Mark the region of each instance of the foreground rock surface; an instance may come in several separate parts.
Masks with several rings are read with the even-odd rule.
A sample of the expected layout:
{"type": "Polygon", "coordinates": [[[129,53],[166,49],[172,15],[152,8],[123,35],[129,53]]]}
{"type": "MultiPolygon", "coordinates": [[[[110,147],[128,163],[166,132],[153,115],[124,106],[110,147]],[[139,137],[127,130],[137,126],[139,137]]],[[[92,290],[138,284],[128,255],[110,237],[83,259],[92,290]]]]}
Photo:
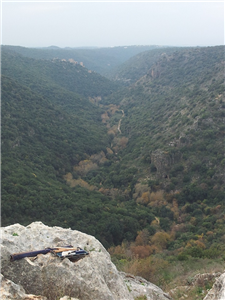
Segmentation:
{"type": "Polygon", "coordinates": [[[25,293],[25,291],[21,285],[18,285],[7,279],[2,275],[1,276],[1,285],[0,290],[1,300],[19,300],[23,299],[30,300],[47,300],[47,298],[43,296],[38,296],[29,294],[29,295],[25,293]]]}
{"type": "MultiPolygon", "coordinates": [[[[21,285],[16,284],[11,281],[7,279],[1,274],[1,283],[0,292],[1,300],[46,300],[48,299],[44,296],[38,295],[26,294],[25,291],[21,285]]],[[[79,299],[67,296],[65,296],[59,299],[60,300],[79,300],[79,299]]]]}
{"type": "Polygon", "coordinates": [[[111,261],[110,255],[98,240],[91,236],[75,230],[65,229],[58,227],[49,227],[40,222],[35,222],[25,227],[19,224],[15,224],[7,227],[1,228],[2,243],[1,244],[1,260],[2,266],[1,271],[4,277],[1,292],[2,299],[37,299],[44,300],[66,299],[67,295],[76,299],[83,300],[132,300],[139,296],[144,295],[150,300],[167,300],[171,298],[159,288],[141,278],[130,277],[124,273],[119,272],[111,261]],[[75,263],[67,259],[61,260],[50,253],[43,255],[39,255],[35,258],[25,258],[12,262],[9,259],[11,254],[20,252],[24,252],[38,250],[48,247],[55,247],[69,245],[78,246],[88,251],[90,255],[75,263]],[[9,295],[12,291],[11,298],[7,298],[7,292],[9,295]]]}

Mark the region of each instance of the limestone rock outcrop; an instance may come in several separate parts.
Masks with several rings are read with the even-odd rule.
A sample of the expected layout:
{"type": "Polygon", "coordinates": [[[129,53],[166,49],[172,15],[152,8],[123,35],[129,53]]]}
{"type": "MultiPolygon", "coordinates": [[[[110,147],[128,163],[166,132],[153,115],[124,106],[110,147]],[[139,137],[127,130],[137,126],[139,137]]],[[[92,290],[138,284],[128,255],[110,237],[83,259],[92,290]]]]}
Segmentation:
{"type": "MultiPolygon", "coordinates": [[[[132,284],[127,282],[126,276],[119,271],[111,261],[110,255],[99,241],[93,237],[84,233],[74,230],[57,227],[49,227],[40,222],[34,222],[25,227],[19,224],[15,224],[7,227],[1,228],[1,235],[2,239],[1,248],[1,271],[4,277],[4,282],[8,281],[8,286],[14,286],[14,295],[18,294],[18,298],[11,299],[33,299],[26,296],[38,295],[35,299],[45,300],[44,296],[49,300],[64,298],[68,296],[81,300],[132,300],[139,295],[145,294],[148,300],[168,300],[168,295],[164,293],[161,289],[151,284],[146,281],[144,285],[138,280],[134,279],[131,288],[127,286],[132,284]],[[44,255],[40,254],[33,258],[25,258],[11,262],[10,255],[15,253],[39,250],[48,247],[56,247],[70,245],[87,250],[90,254],[82,259],[74,263],[67,259],[62,260],[50,253],[44,255]],[[138,293],[138,281],[141,285],[138,293]]],[[[7,283],[1,292],[1,295],[6,294],[7,283]]]]}
{"type": "Polygon", "coordinates": [[[25,291],[21,285],[18,285],[7,279],[1,274],[1,283],[0,292],[1,300],[19,300],[23,299],[30,300],[47,300],[47,298],[43,296],[38,296],[29,294],[29,295],[25,293],[25,291]]]}
{"type": "Polygon", "coordinates": [[[204,299],[205,300],[225,300],[225,273],[222,274],[217,278],[212,288],[208,293],[204,299]]]}
{"type": "MultiPolygon", "coordinates": [[[[197,274],[193,277],[188,279],[186,283],[189,285],[177,286],[173,289],[169,291],[169,294],[172,298],[177,299],[183,300],[191,296],[194,297],[193,295],[196,293],[196,288],[200,288],[201,292],[201,295],[208,295],[206,296],[205,296],[204,300],[225,300],[224,294],[222,294],[222,289],[221,291],[222,286],[225,286],[225,275],[223,280],[219,279],[222,274],[221,272],[213,272],[215,273],[209,272],[211,273],[199,273],[197,274]],[[212,284],[212,282],[216,282],[211,290],[207,290],[207,285],[212,284]],[[224,283],[221,282],[224,280],[224,283]]],[[[196,296],[197,298],[197,293],[196,296]]]]}
{"type": "Polygon", "coordinates": [[[167,178],[172,166],[176,163],[178,163],[181,159],[182,155],[179,151],[172,154],[158,149],[151,153],[151,161],[154,166],[155,166],[158,176],[162,178],[167,178]]]}
{"type": "Polygon", "coordinates": [[[165,293],[158,287],[152,283],[149,282],[143,278],[138,276],[133,276],[133,275],[122,272],[120,272],[131,294],[133,295],[134,299],[141,296],[145,296],[145,300],[156,300],[163,299],[172,300],[172,298],[166,293],[165,293]]]}

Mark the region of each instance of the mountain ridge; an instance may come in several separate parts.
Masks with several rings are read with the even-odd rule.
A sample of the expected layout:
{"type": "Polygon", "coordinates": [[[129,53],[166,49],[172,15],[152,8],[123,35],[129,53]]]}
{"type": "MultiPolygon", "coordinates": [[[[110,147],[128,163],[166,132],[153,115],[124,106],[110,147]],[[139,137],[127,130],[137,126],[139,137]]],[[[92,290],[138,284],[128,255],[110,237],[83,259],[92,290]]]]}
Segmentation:
{"type": "Polygon", "coordinates": [[[88,68],[93,71],[95,71],[103,75],[109,70],[114,67],[120,64],[128,59],[132,56],[140,52],[150,49],[159,48],[165,46],[157,46],[153,45],[147,46],[130,46],[110,47],[91,49],[86,48],[82,49],[70,48],[59,48],[55,49],[49,48],[45,49],[35,48],[30,48],[15,46],[11,46],[5,45],[1,47],[4,49],[19,53],[26,57],[34,58],[39,59],[50,59],[50,60],[55,58],[60,59],[65,59],[67,60],[72,58],[76,61],[81,62],[88,68]]]}

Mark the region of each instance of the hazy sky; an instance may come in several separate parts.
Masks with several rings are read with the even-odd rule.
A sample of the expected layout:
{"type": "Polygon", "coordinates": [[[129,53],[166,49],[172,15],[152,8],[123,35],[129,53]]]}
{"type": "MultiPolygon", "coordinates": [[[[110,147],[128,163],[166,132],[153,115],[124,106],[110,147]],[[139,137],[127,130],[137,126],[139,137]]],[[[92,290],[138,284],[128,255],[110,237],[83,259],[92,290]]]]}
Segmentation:
{"type": "Polygon", "coordinates": [[[103,47],[133,45],[163,45],[186,46],[205,46],[220,45],[224,44],[224,1],[184,1],[186,2],[176,1],[153,2],[145,1],[84,1],[80,2],[72,1],[7,1],[1,0],[1,12],[2,16],[1,20],[1,44],[6,45],[18,45],[28,47],[39,47],[55,45],[61,47],[73,47],[92,46],[103,47]]]}

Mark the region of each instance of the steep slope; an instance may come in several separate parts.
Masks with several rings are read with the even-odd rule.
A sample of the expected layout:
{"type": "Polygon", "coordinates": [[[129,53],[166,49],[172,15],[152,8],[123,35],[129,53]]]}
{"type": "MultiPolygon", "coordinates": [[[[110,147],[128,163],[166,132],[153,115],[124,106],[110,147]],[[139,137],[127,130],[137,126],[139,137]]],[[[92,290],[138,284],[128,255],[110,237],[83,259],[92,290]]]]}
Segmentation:
{"type": "Polygon", "coordinates": [[[58,90],[62,88],[81,95],[85,97],[102,97],[108,95],[118,89],[118,85],[96,73],[89,70],[72,60],[68,61],[55,59],[56,60],[48,60],[27,58],[20,55],[3,47],[2,50],[2,74],[3,74],[16,80],[22,84],[29,87],[34,91],[49,97],[52,97],[48,90],[58,90]]]}
{"type": "MultiPolygon", "coordinates": [[[[99,111],[94,105],[74,94],[58,89],[57,92],[61,91],[60,96],[65,96],[64,104],[66,108],[62,108],[63,104],[60,106],[52,102],[52,97],[46,98],[39,94],[34,92],[29,88],[23,86],[8,77],[2,76],[2,110],[3,114],[2,119],[4,125],[1,138],[10,140],[9,144],[14,143],[19,145],[21,140],[28,146],[31,141],[34,143],[39,141],[44,144],[45,143],[54,144],[54,141],[58,140],[57,149],[63,140],[63,135],[66,131],[66,141],[61,147],[65,149],[68,148],[78,153],[92,153],[104,149],[108,139],[106,132],[98,117],[99,111]],[[70,114],[67,110],[68,106],[74,110],[70,114]],[[8,130],[6,133],[6,127],[8,130]]],[[[35,149],[41,149],[38,145],[35,149]]],[[[48,152],[51,146],[49,144],[48,152]]],[[[71,158],[76,156],[72,154],[71,158]]]]}
{"type": "MultiPolygon", "coordinates": [[[[223,70],[224,72],[224,46],[219,47],[197,48],[177,51],[169,55],[163,55],[151,68],[148,73],[121,94],[117,93],[114,99],[112,94],[108,99],[107,103],[114,101],[124,113],[120,128],[121,133],[114,131],[114,137],[113,141],[116,160],[119,164],[112,164],[107,171],[101,170],[96,177],[86,175],[86,180],[91,179],[92,185],[101,182],[103,187],[108,188],[116,187],[124,191],[129,189],[131,198],[144,207],[151,207],[154,215],[159,218],[161,230],[167,231],[174,230],[174,222],[179,223],[182,228],[183,233],[177,233],[175,240],[171,244],[171,249],[187,245],[189,240],[195,240],[196,235],[204,235],[204,247],[219,242],[224,233],[224,187],[224,128],[225,107],[223,70]],[[117,143],[123,143],[122,147],[117,143]]],[[[110,115],[110,109],[105,113],[109,118],[104,120],[109,128],[119,123],[118,112],[110,115]]],[[[158,225],[154,224],[155,231],[159,230],[158,225]]],[[[149,228],[150,235],[153,228],[149,228]]]]}
{"type": "MultiPolygon", "coordinates": [[[[139,80],[130,90],[126,102],[121,108],[123,107],[128,117],[123,121],[121,129],[136,145],[137,150],[140,144],[142,148],[142,155],[138,157],[147,158],[150,153],[159,149],[163,151],[168,151],[168,155],[174,153],[179,152],[186,155],[186,159],[181,160],[184,165],[184,169],[189,168],[195,164],[197,159],[201,161],[201,166],[206,168],[221,175],[221,180],[223,174],[221,166],[224,151],[222,139],[224,135],[224,124],[223,119],[225,115],[224,94],[223,68],[224,50],[222,46],[215,48],[208,48],[180,51],[173,54],[169,57],[165,56],[160,60],[149,70],[148,74],[139,80]],[[210,166],[209,162],[210,160],[215,161],[210,166]],[[213,153],[213,147],[217,154],[213,153]]],[[[169,174],[159,174],[162,175],[171,175],[169,174]]],[[[159,166],[158,173],[160,173],[159,166]]]]}
{"type": "MultiPolygon", "coordinates": [[[[215,47],[184,49],[175,52],[170,55],[163,55],[148,71],[146,75],[141,78],[130,88],[109,97],[106,103],[112,103],[117,104],[118,111],[113,114],[110,106],[106,111],[104,121],[114,134],[113,142],[117,165],[112,164],[107,172],[98,173],[96,180],[100,177],[102,186],[109,189],[117,186],[121,191],[130,190],[130,196],[140,207],[151,208],[151,212],[155,217],[144,229],[139,232],[134,242],[128,245],[124,243],[119,246],[111,248],[110,252],[120,269],[142,276],[166,289],[171,281],[175,281],[183,277],[183,286],[199,271],[206,272],[211,272],[223,264],[225,224],[224,191],[224,126],[225,108],[224,85],[224,46],[215,47]],[[120,127],[121,132],[112,130],[118,123],[121,118],[120,127]],[[134,177],[130,176],[132,168],[136,170],[134,177]],[[156,270],[160,264],[162,272],[156,270]],[[123,146],[118,148],[120,142],[123,146]],[[120,111],[124,111],[124,117],[120,111]]],[[[203,284],[197,288],[203,293],[207,288],[207,284],[203,284]]],[[[199,299],[203,299],[203,294],[198,294],[199,299]]],[[[193,299],[194,290],[189,299],[193,299]]],[[[92,185],[94,180],[92,176],[92,185]]]]}
{"type": "MultiPolygon", "coordinates": [[[[66,172],[71,171],[72,165],[88,155],[105,149],[108,139],[105,131],[94,115],[95,109],[90,102],[88,107],[76,96],[65,93],[65,95],[78,104],[73,106],[74,110],[72,113],[64,111],[59,107],[43,97],[33,92],[28,88],[22,86],[7,77],[2,76],[2,149],[2,220],[3,224],[8,224],[15,220],[27,223],[38,215],[43,218],[51,219],[53,215],[58,216],[59,220],[63,214],[59,217],[60,212],[57,207],[62,206],[61,213],[66,209],[65,202],[73,196],[67,195],[67,190],[65,185],[63,184],[62,177],[66,172]],[[82,110],[78,108],[81,106],[82,110]]],[[[81,192],[79,197],[82,199],[85,196],[81,192]]]]}
{"type": "MultiPolygon", "coordinates": [[[[107,246],[121,243],[124,238],[128,240],[134,239],[138,231],[143,225],[143,217],[145,223],[154,216],[145,213],[145,209],[140,209],[132,200],[121,207],[107,195],[100,193],[100,187],[89,185],[77,176],[73,169],[74,165],[86,160],[84,167],[90,158],[94,160],[90,169],[87,164],[87,170],[95,171],[99,167],[104,168],[108,163],[108,148],[110,148],[111,137],[107,133],[107,129],[101,120],[101,115],[104,111],[90,101],[55,83],[51,78],[52,72],[49,76],[43,71],[43,78],[34,64],[44,66],[43,62],[17,57],[4,61],[12,56],[4,56],[2,72],[2,157],[2,225],[8,225],[14,222],[19,222],[25,225],[37,219],[52,225],[68,226],[82,230],[97,237],[107,246]],[[79,184],[73,185],[73,189],[67,186],[65,179],[68,172],[76,178],[79,184]],[[13,78],[6,77],[5,73],[13,78]]],[[[50,70],[48,62],[46,69],[50,70]]],[[[54,64],[49,62],[55,70],[54,64]]],[[[114,194],[120,194],[116,190],[114,194]]]]}
{"type": "Polygon", "coordinates": [[[174,52],[182,49],[183,48],[173,47],[164,47],[157,49],[153,49],[146,51],[140,53],[132,57],[128,60],[126,61],[122,64],[116,67],[111,70],[106,74],[105,75],[110,79],[125,83],[127,85],[133,84],[134,83],[139,79],[146,74],[155,62],[159,60],[162,56],[166,56],[174,52]]]}
{"type": "MultiPolygon", "coordinates": [[[[214,164],[208,167],[222,176],[221,163],[223,159],[223,143],[221,139],[224,133],[224,125],[223,120],[225,111],[223,94],[224,90],[223,73],[223,68],[224,51],[223,47],[216,47],[214,48],[207,48],[178,51],[169,56],[164,56],[149,70],[147,74],[134,84],[127,92],[116,98],[114,103],[120,103],[120,108],[124,110],[125,116],[121,125],[121,130],[124,136],[129,137],[129,141],[122,155],[129,155],[133,159],[138,159],[138,163],[142,159],[150,161],[151,153],[159,149],[170,153],[179,152],[188,156],[196,155],[195,159],[206,159],[203,165],[207,165],[207,156],[209,160],[214,158],[214,164]],[[216,157],[214,157],[212,146],[218,152],[216,157]]],[[[188,168],[188,163],[183,160],[182,161],[188,168]]],[[[142,166],[144,170],[147,164],[142,166]]],[[[189,161],[189,168],[192,162],[189,161]]],[[[110,100],[113,100],[111,95],[110,100]]]]}

